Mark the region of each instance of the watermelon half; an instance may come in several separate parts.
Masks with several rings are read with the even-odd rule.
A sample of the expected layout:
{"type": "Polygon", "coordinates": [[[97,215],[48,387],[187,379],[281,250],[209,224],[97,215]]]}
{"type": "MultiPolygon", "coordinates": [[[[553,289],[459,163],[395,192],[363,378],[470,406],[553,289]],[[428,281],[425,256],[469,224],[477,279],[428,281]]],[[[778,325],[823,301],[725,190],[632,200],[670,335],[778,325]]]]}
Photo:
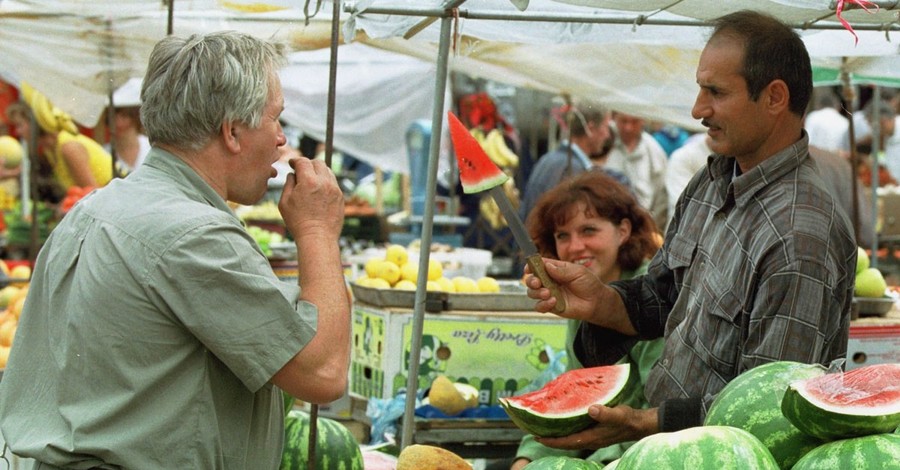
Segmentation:
{"type": "Polygon", "coordinates": [[[452,112],[448,112],[448,122],[450,133],[457,159],[460,176],[460,181],[464,193],[468,194],[481,192],[503,184],[509,177],[496,165],[490,159],[479,143],[452,112]]]}
{"type": "Polygon", "coordinates": [[[877,364],[839,373],[828,374],[814,378],[792,382],[785,393],[781,406],[784,416],[803,432],[820,439],[829,440],[892,432],[900,423],[900,364],[877,364]]]}
{"type": "Polygon", "coordinates": [[[781,409],[782,398],[789,384],[798,380],[822,376],[827,371],[821,366],[788,361],[777,361],[758,366],[743,372],[730,382],[719,392],[708,411],[704,423],[706,425],[721,425],[737,427],[749,432],[759,439],[769,450],[782,469],[789,469],[806,453],[824,442],[801,431],[783,416],[781,409]]]}
{"type": "Polygon", "coordinates": [[[595,421],[588,415],[588,408],[595,404],[613,406],[619,403],[637,380],[628,363],[615,365],[578,369],[565,372],[549,382],[539,390],[516,396],[498,399],[513,422],[520,428],[534,435],[544,437],[556,437],[569,435],[587,428],[595,421]]]}

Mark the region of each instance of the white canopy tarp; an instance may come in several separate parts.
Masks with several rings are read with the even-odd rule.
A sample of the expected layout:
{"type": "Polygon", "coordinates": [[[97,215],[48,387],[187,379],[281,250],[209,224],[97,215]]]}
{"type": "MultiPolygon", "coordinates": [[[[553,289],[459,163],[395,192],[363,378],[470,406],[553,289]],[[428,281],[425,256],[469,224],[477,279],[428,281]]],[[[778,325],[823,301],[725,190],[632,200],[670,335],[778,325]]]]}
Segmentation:
{"type": "MultiPolygon", "coordinates": [[[[860,9],[844,11],[844,18],[857,28],[859,43],[838,21],[827,0],[585,0],[530,0],[522,13],[508,0],[469,0],[462,3],[456,25],[457,41],[450,63],[451,69],[505,83],[602,101],[615,109],[696,128],[689,111],[696,93],[694,70],[707,33],[698,23],[745,7],[769,12],[797,26],[810,26],[801,31],[815,63],[835,76],[841,68],[862,78],[900,81],[900,49],[892,37],[900,26],[897,9],[867,12],[860,9]],[[875,26],[883,31],[862,31],[875,26]]],[[[0,75],[15,84],[25,79],[85,126],[95,124],[111,92],[131,78],[143,75],[152,45],[167,34],[168,14],[163,2],[140,0],[0,0],[0,75]]],[[[181,0],[174,2],[173,30],[180,35],[228,28],[286,42],[298,50],[328,47],[333,2],[326,0],[310,23],[303,12],[314,13],[316,1],[292,0],[181,0]]],[[[406,168],[402,140],[374,141],[366,131],[381,126],[407,127],[409,108],[376,102],[390,92],[386,87],[411,85],[402,90],[426,93],[434,86],[411,78],[404,84],[381,83],[378,93],[361,91],[366,78],[378,82],[378,74],[358,76],[340,73],[338,87],[335,145],[377,166],[390,169],[406,168]],[[350,113],[366,110],[371,114],[354,125],[349,119],[350,113]],[[356,109],[341,109],[342,103],[357,103],[356,109]],[[395,145],[390,153],[381,146],[395,145]]],[[[344,0],[344,35],[380,48],[418,57],[430,65],[435,62],[440,24],[426,15],[441,12],[450,0],[344,0]],[[366,8],[398,10],[389,14],[367,13],[366,8]]],[[[325,134],[325,101],[295,112],[300,100],[315,100],[309,90],[292,91],[288,121],[317,137],[325,134]]],[[[430,106],[420,110],[428,116],[430,106]]]]}

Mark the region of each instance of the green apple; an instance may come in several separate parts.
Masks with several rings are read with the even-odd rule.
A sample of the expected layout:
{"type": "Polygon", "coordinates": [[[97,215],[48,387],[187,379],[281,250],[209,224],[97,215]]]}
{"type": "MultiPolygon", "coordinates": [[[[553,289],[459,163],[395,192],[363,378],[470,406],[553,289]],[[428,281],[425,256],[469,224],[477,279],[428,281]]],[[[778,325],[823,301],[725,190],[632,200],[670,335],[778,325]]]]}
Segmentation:
{"type": "Polygon", "coordinates": [[[870,267],[870,259],[866,251],[862,247],[858,247],[858,254],[856,266],[856,272],[857,274],[870,267]]]}
{"type": "Polygon", "coordinates": [[[860,297],[879,298],[884,296],[887,286],[882,274],[877,268],[867,268],[856,275],[855,288],[855,292],[856,296],[860,297]]]}

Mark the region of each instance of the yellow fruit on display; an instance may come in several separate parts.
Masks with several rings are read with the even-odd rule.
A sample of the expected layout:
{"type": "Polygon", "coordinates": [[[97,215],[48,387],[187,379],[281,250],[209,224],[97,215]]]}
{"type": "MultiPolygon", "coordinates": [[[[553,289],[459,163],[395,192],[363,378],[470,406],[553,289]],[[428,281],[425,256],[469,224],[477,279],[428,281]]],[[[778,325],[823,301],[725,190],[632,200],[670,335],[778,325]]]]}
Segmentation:
{"type": "Polygon", "coordinates": [[[376,273],[375,277],[385,280],[391,285],[395,284],[399,280],[401,275],[399,266],[390,261],[382,261],[376,265],[376,273]]]}
{"type": "Polygon", "coordinates": [[[442,286],[436,281],[429,280],[426,284],[426,291],[438,292],[443,291],[442,286]]]}
{"type": "Polygon", "coordinates": [[[441,286],[441,290],[445,292],[452,293],[457,292],[454,281],[451,280],[445,277],[441,277],[435,281],[441,286]]]}
{"type": "Polygon", "coordinates": [[[406,447],[402,450],[398,458],[396,470],[423,470],[428,469],[433,470],[437,469],[442,470],[472,470],[472,466],[458,455],[448,450],[435,446],[419,444],[414,444],[406,447]]]}
{"type": "Polygon", "coordinates": [[[470,407],[466,399],[453,383],[446,376],[440,375],[432,382],[428,396],[430,404],[444,413],[448,415],[455,415],[470,407]]]}
{"type": "Polygon", "coordinates": [[[402,279],[396,283],[392,288],[399,290],[406,290],[415,291],[417,287],[415,283],[406,279],[402,279]]]}
{"type": "Polygon", "coordinates": [[[404,266],[408,260],[408,253],[405,247],[401,245],[391,244],[393,245],[388,246],[386,252],[385,256],[385,260],[390,261],[394,263],[400,267],[404,266]]]}
{"type": "Polygon", "coordinates": [[[30,267],[26,265],[17,265],[10,270],[9,277],[11,278],[22,279],[29,280],[32,272],[30,267]]]}
{"type": "Polygon", "coordinates": [[[4,260],[0,260],[0,270],[9,277],[10,269],[8,265],[4,260]]]}
{"type": "Polygon", "coordinates": [[[428,281],[435,281],[443,276],[443,267],[441,263],[433,259],[429,259],[428,272],[428,281]]]}
{"type": "Polygon", "coordinates": [[[0,327],[0,346],[10,347],[12,343],[17,327],[18,323],[13,317],[3,323],[0,327]]]}
{"type": "Polygon", "coordinates": [[[381,278],[372,278],[367,277],[358,279],[356,283],[361,286],[372,288],[385,289],[391,288],[391,285],[385,280],[381,278]]]}
{"type": "Polygon", "coordinates": [[[378,265],[384,260],[377,258],[372,258],[367,260],[364,266],[364,271],[365,269],[366,274],[369,278],[373,278],[377,277],[377,271],[378,265]]]}
{"type": "Polygon", "coordinates": [[[401,268],[401,279],[410,281],[414,284],[417,283],[418,273],[418,264],[412,263],[405,263],[401,268]]]}
{"type": "Polygon", "coordinates": [[[20,288],[10,285],[0,289],[0,309],[4,309],[8,307],[13,299],[16,298],[20,288]]]}
{"type": "Polygon", "coordinates": [[[458,293],[478,293],[479,289],[477,283],[472,279],[467,277],[461,276],[457,276],[453,278],[453,283],[458,293]]]}
{"type": "Polygon", "coordinates": [[[495,293],[500,292],[500,286],[498,282],[495,278],[486,276],[478,279],[477,284],[479,291],[483,293],[495,293]]]}

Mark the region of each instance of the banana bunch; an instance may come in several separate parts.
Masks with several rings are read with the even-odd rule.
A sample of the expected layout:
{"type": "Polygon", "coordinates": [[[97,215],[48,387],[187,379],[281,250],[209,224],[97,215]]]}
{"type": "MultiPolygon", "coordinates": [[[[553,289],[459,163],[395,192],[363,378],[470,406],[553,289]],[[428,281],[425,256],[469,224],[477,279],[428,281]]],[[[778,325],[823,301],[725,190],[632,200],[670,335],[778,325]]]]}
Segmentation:
{"type": "Polygon", "coordinates": [[[498,166],[502,168],[517,168],[519,164],[519,157],[507,145],[502,133],[499,129],[492,129],[486,135],[481,128],[477,128],[470,129],[470,134],[477,140],[491,160],[498,166]]]}
{"type": "MultiPolygon", "coordinates": [[[[489,195],[484,195],[479,202],[479,211],[482,217],[488,222],[492,229],[499,230],[507,226],[507,222],[493,198],[489,195]]],[[[513,208],[518,210],[519,204],[519,193],[512,175],[503,185],[503,189],[512,204],[513,208]]]]}
{"type": "Polygon", "coordinates": [[[21,82],[21,89],[24,101],[28,104],[31,109],[35,119],[38,124],[45,132],[52,133],[57,133],[63,131],[67,131],[73,134],[78,134],[79,132],[77,127],[69,115],[54,105],[42,94],[25,82],[21,82]]]}

